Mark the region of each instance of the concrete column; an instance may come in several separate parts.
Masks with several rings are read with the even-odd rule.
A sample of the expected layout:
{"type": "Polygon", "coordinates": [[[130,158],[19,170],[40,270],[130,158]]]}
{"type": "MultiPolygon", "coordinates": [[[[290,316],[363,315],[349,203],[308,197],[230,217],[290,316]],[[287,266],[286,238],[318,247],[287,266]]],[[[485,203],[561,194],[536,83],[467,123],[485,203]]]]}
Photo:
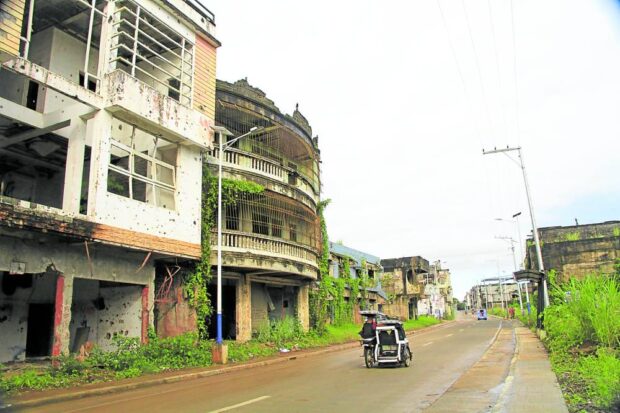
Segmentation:
{"type": "Polygon", "coordinates": [[[77,214],[80,208],[81,190],[83,173],[86,131],[86,123],[79,118],[72,118],[72,129],[68,144],[63,196],[63,203],[62,208],[66,211],[77,214]]]}
{"type": "Polygon", "coordinates": [[[88,138],[92,143],[88,196],[88,215],[95,218],[97,211],[101,211],[104,207],[107,191],[108,166],[110,158],[110,147],[112,115],[105,110],[101,110],[90,120],[87,123],[86,131],[88,138]]]}
{"type": "Polygon", "coordinates": [[[297,317],[304,331],[308,331],[310,326],[309,313],[309,284],[305,284],[298,287],[297,306],[297,317]]]}
{"type": "Polygon", "coordinates": [[[58,356],[69,353],[70,335],[69,325],[71,320],[71,313],[73,282],[72,277],[66,277],[62,274],[58,274],[56,282],[55,302],[54,321],[52,352],[52,356],[58,356]]]}
{"type": "Polygon", "coordinates": [[[237,282],[236,289],[236,337],[237,341],[245,342],[251,339],[252,330],[251,319],[252,321],[251,304],[251,283],[250,278],[246,275],[242,275],[237,282]]]}
{"type": "Polygon", "coordinates": [[[141,340],[142,344],[147,344],[148,342],[149,313],[149,286],[144,286],[142,289],[142,299],[141,306],[142,304],[141,321],[141,340]]]}

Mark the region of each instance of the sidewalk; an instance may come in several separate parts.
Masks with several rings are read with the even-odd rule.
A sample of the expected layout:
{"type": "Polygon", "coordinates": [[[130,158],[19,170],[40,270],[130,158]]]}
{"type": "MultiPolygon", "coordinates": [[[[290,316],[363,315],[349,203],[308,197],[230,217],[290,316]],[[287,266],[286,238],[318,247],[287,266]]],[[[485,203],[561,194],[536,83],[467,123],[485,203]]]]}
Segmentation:
{"type": "MultiPolygon", "coordinates": [[[[157,385],[190,380],[234,372],[240,370],[255,368],[328,353],[359,347],[359,341],[346,343],[282,354],[244,363],[224,365],[217,365],[204,368],[195,368],[164,372],[111,382],[103,382],[74,387],[41,391],[31,391],[3,400],[4,407],[0,401],[0,412],[5,406],[11,409],[22,407],[32,407],[50,403],[77,399],[105,394],[117,393],[157,385]]],[[[447,321],[415,331],[415,335],[420,334],[450,325],[453,321],[447,321]]],[[[408,336],[413,335],[414,331],[407,331],[408,336]]]]}
{"type": "Polygon", "coordinates": [[[545,348],[536,335],[519,323],[505,320],[494,341],[479,361],[453,383],[449,389],[424,412],[433,413],[451,413],[457,411],[463,413],[485,412],[500,413],[569,413],[555,375],[552,371],[545,348]]]}

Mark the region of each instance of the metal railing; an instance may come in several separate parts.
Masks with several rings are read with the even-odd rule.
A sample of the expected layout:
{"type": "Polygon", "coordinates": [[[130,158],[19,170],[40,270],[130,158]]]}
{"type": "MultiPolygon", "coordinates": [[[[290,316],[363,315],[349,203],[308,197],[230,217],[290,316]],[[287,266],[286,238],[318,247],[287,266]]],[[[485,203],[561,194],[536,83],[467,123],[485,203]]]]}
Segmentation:
{"type": "Polygon", "coordinates": [[[125,71],[135,77],[140,73],[142,77],[153,82],[154,86],[161,91],[166,91],[168,95],[182,104],[190,106],[192,102],[193,76],[193,56],[194,44],[132,0],[116,0],[117,7],[113,15],[113,29],[110,62],[112,69],[118,68],[125,71]]]}
{"type": "MultiPolygon", "coordinates": [[[[313,204],[316,204],[318,197],[318,183],[314,184],[303,174],[290,168],[284,166],[272,160],[247,152],[234,148],[229,148],[224,154],[223,164],[255,172],[268,177],[272,179],[294,187],[299,190],[311,200],[313,204]],[[289,176],[294,176],[296,179],[289,179],[289,176]]],[[[217,147],[208,153],[210,157],[209,163],[216,164],[219,156],[219,149],[217,147]]]]}

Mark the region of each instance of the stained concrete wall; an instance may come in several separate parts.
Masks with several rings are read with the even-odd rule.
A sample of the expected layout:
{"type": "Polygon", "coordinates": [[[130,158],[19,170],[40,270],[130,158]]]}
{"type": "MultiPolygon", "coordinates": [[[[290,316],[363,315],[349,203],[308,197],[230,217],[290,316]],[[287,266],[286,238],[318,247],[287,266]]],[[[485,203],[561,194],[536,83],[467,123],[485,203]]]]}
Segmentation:
{"type": "MultiPolygon", "coordinates": [[[[102,312],[101,322],[90,321],[97,326],[97,343],[109,349],[109,341],[104,340],[108,333],[126,331],[129,336],[140,336],[141,314],[135,310],[140,307],[141,300],[138,291],[142,291],[142,286],[153,286],[154,268],[151,260],[139,271],[146,253],[124,251],[118,248],[89,244],[92,267],[87,258],[84,243],[69,244],[53,241],[48,244],[38,241],[0,236],[0,271],[9,271],[13,262],[24,263],[24,273],[44,273],[50,264],[54,264],[56,268],[64,277],[62,312],[62,322],[57,332],[63,353],[69,353],[74,284],[77,280],[77,295],[81,294],[83,280],[100,280],[139,285],[141,287],[121,287],[135,289],[125,291],[121,294],[113,288],[104,293],[108,298],[107,312],[102,312]],[[105,320],[123,319],[123,323],[107,324],[105,320]]],[[[8,361],[13,347],[24,347],[26,339],[22,328],[26,328],[27,316],[24,310],[28,295],[23,296],[26,292],[18,290],[19,296],[11,298],[17,305],[11,317],[10,327],[15,334],[4,334],[4,326],[0,341],[0,356],[8,358],[0,361],[8,361]]],[[[46,287],[37,290],[46,297],[40,299],[50,303],[54,302],[55,286],[49,286],[55,282],[45,278],[46,287]]],[[[9,303],[8,298],[0,296],[0,309],[9,303]]],[[[153,303],[153,288],[149,289],[148,303],[153,303]]],[[[73,326],[78,326],[85,320],[77,318],[73,326]]],[[[152,311],[149,311],[149,322],[152,323],[152,311]]],[[[36,294],[32,299],[39,299],[36,294]]]]}
{"type": "Polygon", "coordinates": [[[23,280],[32,276],[32,282],[30,286],[17,287],[12,294],[5,293],[4,288],[0,288],[0,362],[13,361],[19,361],[25,358],[29,304],[53,304],[55,300],[55,293],[56,279],[52,276],[12,275],[0,272],[0,284],[6,284],[8,276],[23,280]]]}
{"type": "Polygon", "coordinates": [[[70,349],[73,348],[78,327],[88,328],[89,332],[87,340],[96,344],[102,349],[106,351],[114,350],[113,337],[117,335],[129,337],[141,337],[141,296],[142,286],[138,285],[126,284],[105,285],[102,287],[98,281],[75,278],[73,282],[73,298],[71,310],[72,315],[69,328],[71,339],[70,349]],[[96,302],[102,303],[103,308],[97,308],[96,302]]]}

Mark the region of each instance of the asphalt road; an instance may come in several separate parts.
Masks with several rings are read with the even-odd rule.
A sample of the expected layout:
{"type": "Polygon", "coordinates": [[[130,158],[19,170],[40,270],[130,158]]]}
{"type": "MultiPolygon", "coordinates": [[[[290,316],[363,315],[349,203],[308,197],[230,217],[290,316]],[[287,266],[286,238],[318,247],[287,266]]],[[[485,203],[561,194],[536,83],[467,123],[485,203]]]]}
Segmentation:
{"type": "Polygon", "coordinates": [[[360,348],[329,353],[278,364],[205,378],[139,389],[132,391],[58,403],[22,410],[28,412],[191,412],[328,412],[414,412],[424,410],[440,397],[460,377],[480,359],[498,330],[500,320],[479,321],[465,319],[425,332],[419,332],[411,339],[414,359],[411,367],[386,367],[369,369],[365,368],[360,348]]]}

